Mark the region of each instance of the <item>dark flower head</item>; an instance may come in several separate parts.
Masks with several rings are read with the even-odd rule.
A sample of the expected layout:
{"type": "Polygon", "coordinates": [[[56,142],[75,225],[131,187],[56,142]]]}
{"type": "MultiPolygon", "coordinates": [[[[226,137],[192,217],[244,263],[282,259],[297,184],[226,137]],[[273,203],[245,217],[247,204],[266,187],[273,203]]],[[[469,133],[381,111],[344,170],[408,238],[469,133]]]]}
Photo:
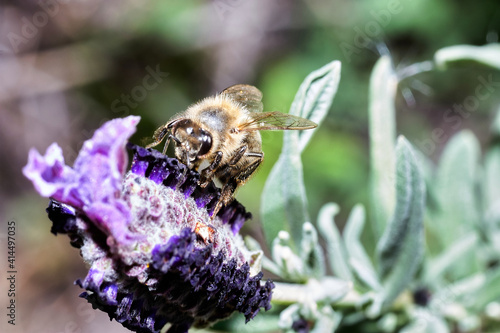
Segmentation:
{"type": "Polygon", "coordinates": [[[174,159],[157,152],[129,144],[134,154],[131,170],[126,173],[127,161],[126,142],[134,132],[140,117],[131,116],[106,122],[83,147],[72,169],[65,165],[61,150],[57,144],[52,144],[43,157],[35,150],[30,151],[28,165],[22,170],[41,195],[52,198],[46,211],[53,223],[51,232],[68,234],[72,245],[79,248],[83,258],[90,266],[87,277],[75,283],[87,290],[80,295],[129,329],[138,332],[159,332],[166,324],[170,325],[168,332],[187,332],[191,326],[204,327],[237,311],[243,313],[248,321],[258,313],[260,308],[269,309],[273,285],[271,281],[263,282],[260,270],[261,252],[249,252],[238,232],[250,215],[237,200],[221,209],[215,218],[210,216],[221,192],[212,184],[203,189],[198,186],[199,175],[174,159]]]}
{"type": "Polygon", "coordinates": [[[306,320],[302,318],[299,318],[293,322],[292,327],[293,330],[298,333],[309,333],[311,324],[306,320]]]}

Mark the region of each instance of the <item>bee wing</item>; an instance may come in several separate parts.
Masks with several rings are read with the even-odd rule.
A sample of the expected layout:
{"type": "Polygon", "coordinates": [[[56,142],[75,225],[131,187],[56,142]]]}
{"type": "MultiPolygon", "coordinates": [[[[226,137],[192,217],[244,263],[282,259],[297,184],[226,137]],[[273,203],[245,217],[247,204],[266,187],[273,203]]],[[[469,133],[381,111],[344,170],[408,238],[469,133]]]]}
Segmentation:
{"type": "Polygon", "coordinates": [[[276,111],[272,112],[264,112],[252,114],[252,119],[249,121],[238,126],[238,131],[270,130],[300,130],[311,129],[317,127],[317,124],[307,119],[292,115],[276,111]]]}
{"type": "Polygon", "coordinates": [[[263,109],[262,98],[262,92],[254,86],[243,84],[238,84],[227,88],[221,93],[227,95],[235,101],[243,105],[251,112],[256,112],[260,113],[263,109]]]}

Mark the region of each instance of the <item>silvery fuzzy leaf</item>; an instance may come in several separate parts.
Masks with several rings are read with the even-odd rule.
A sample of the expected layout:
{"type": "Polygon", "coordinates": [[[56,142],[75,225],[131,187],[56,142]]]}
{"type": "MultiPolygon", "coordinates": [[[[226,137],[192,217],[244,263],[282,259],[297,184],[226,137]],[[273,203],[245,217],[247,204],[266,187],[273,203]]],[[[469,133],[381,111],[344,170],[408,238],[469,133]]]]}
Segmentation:
{"type": "Polygon", "coordinates": [[[335,303],[343,299],[352,289],[352,283],[338,278],[330,277],[326,277],[320,280],[310,279],[304,284],[275,282],[276,287],[273,292],[273,302],[282,304],[299,303],[307,304],[311,303],[335,303]]]}
{"type": "Polygon", "coordinates": [[[356,278],[364,285],[370,289],[374,291],[382,291],[382,285],[377,274],[374,269],[372,265],[365,265],[364,262],[359,261],[359,259],[355,257],[349,258],[349,263],[356,278]]]}
{"type": "Polygon", "coordinates": [[[305,270],[302,261],[300,257],[296,255],[290,246],[290,238],[289,234],[285,231],[280,231],[278,235],[273,242],[272,249],[272,256],[273,260],[277,265],[280,269],[280,276],[288,280],[297,281],[304,281],[306,278],[305,270]]]}
{"type": "Polygon", "coordinates": [[[199,329],[192,330],[193,332],[200,333],[229,332],[228,333],[240,332],[259,333],[267,333],[277,331],[279,330],[279,316],[272,314],[268,314],[264,315],[258,316],[247,323],[239,316],[234,316],[227,320],[217,323],[208,329],[199,329]]]}
{"type": "Polygon", "coordinates": [[[382,316],[376,323],[377,327],[381,333],[391,333],[395,332],[398,324],[398,320],[397,315],[391,312],[388,313],[382,316]]]}
{"type": "Polygon", "coordinates": [[[428,260],[426,264],[424,275],[424,280],[430,284],[443,278],[443,274],[466,254],[471,252],[477,246],[479,239],[478,235],[475,233],[470,233],[465,235],[443,251],[436,257],[428,260]]]}
{"type": "Polygon", "coordinates": [[[484,283],[481,288],[473,292],[467,292],[472,303],[471,308],[478,312],[482,312],[486,307],[489,303],[500,300],[500,269],[496,268],[497,269],[492,269],[486,273],[486,277],[484,283]]]}
{"type": "Polygon", "coordinates": [[[484,161],[484,172],[482,182],[484,200],[483,207],[485,214],[484,228],[486,233],[492,241],[496,238],[491,236],[495,234],[500,235],[500,172],[499,174],[500,166],[500,147],[496,146],[487,151],[484,161]]]}
{"type": "Polygon", "coordinates": [[[312,328],[311,333],[334,333],[338,327],[342,319],[342,315],[338,312],[334,311],[330,305],[325,305],[318,310],[318,317],[313,329],[312,328]]]}
{"type": "Polygon", "coordinates": [[[325,259],[321,247],[319,243],[317,232],[313,225],[309,222],[305,222],[303,226],[303,234],[301,242],[301,247],[300,256],[303,262],[304,267],[306,272],[305,272],[308,277],[318,278],[318,279],[325,275],[325,259]]]}
{"type": "MultiPolygon", "coordinates": [[[[291,107],[289,113],[312,121],[318,124],[322,122],[330,108],[337,91],[340,80],[341,65],[340,61],[332,61],[332,62],[313,72],[308,75],[299,88],[291,107]]],[[[289,131],[284,134],[286,136],[298,136],[299,150],[301,153],[309,141],[314,132],[312,131],[289,131]]]]}
{"type": "Polygon", "coordinates": [[[429,307],[433,312],[440,313],[444,316],[457,320],[463,317],[467,314],[463,304],[471,305],[474,302],[476,293],[484,286],[488,276],[483,272],[481,272],[447,285],[443,286],[436,290],[429,304],[429,307]]]}
{"type": "Polygon", "coordinates": [[[279,321],[279,327],[283,329],[289,329],[292,327],[293,323],[300,315],[300,305],[296,303],[291,305],[282,311],[281,310],[279,321]]]}
{"type": "MultiPolygon", "coordinates": [[[[262,262],[262,268],[276,275],[280,276],[281,274],[281,269],[278,265],[268,258],[262,254],[261,258],[262,262]]],[[[247,235],[244,239],[245,244],[250,251],[259,252],[263,253],[262,249],[259,242],[252,237],[247,235]]]]}
{"type": "Polygon", "coordinates": [[[400,330],[400,333],[451,333],[444,319],[425,309],[415,309],[412,314],[413,318],[411,323],[400,330]]]}
{"type": "Polygon", "coordinates": [[[352,269],[357,277],[367,286],[374,290],[380,290],[380,282],[373,266],[372,262],[367,254],[361,241],[361,236],[364,226],[366,217],[364,207],[358,203],[352,210],[345,225],[344,234],[344,242],[352,269]]]}
{"type": "Polygon", "coordinates": [[[335,215],[339,212],[339,208],[337,204],[333,203],[330,203],[323,206],[320,211],[318,217],[318,228],[326,242],[326,248],[328,255],[327,257],[331,268],[334,274],[335,275],[345,280],[352,280],[353,278],[348,262],[348,256],[343,241],[337,228],[334,219],[335,215]]]}
{"type": "Polygon", "coordinates": [[[370,162],[371,192],[370,201],[373,214],[373,223],[372,227],[376,240],[381,235],[395,207],[395,162],[396,158],[394,149],[395,143],[395,96],[398,83],[396,74],[393,69],[390,57],[384,56],[379,59],[374,68],[370,79],[369,110],[370,162]]]}
{"type": "MultiPolygon", "coordinates": [[[[292,249],[299,245],[302,233],[302,224],[309,219],[307,209],[307,202],[303,180],[303,171],[300,155],[311,137],[313,130],[305,131],[285,131],[284,138],[283,150],[278,160],[272,169],[267,179],[261,199],[261,211],[263,223],[263,230],[269,245],[281,229],[287,231],[292,235],[292,249]]],[[[335,61],[308,75],[300,87],[292,105],[290,113],[314,121],[319,125],[326,115],[336,92],[340,77],[340,62],[335,61]]]]}
{"type": "MultiPolygon", "coordinates": [[[[438,231],[439,239],[443,248],[449,247],[457,240],[467,234],[476,232],[479,220],[478,203],[478,197],[476,193],[480,151],[479,143],[476,137],[469,130],[463,130],[452,137],[443,152],[439,165],[436,182],[436,191],[439,207],[438,214],[433,214],[434,218],[432,222],[438,231]]],[[[479,270],[475,250],[463,255],[461,260],[456,262],[449,274],[454,279],[465,277],[479,270]]]]}
{"type": "Polygon", "coordinates": [[[381,300],[381,308],[390,305],[395,298],[408,286],[420,264],[424,251],[424,239],[423,216],[425,208],[425,186],[420,172],[417,165],[417,161],[411,145],[404,137],[399,136],[396,149],[397,160],[396,173],[397,171],[396,189],[397,199],[396,208],[392,219],[387,226],[377,245],[377,254],[383,288],[380,294],[381,300]]]}
{"type": "Polygon", "coordinates": [[[458,321],[458,325],[457,326],[459,331],[462,332],[478,332],[481,328],[482,325],[481,318],[477,316],[473,315],[470,315],[458,321]]]}
{"type": "Polygon", "coordinates": [[[494,121],[492,122],[491,129],[491,133],[495,136],[500,136],[500,109],[499,109],[496,114],[494,121]]]}
{"type": "Polygon", "coordinates": [[[310,279],[307,284],[308,291],[315,302],[332,304],[337,302],[343,299],[352,289],[352,282],[343,280],[338,278],[328,276],[323,278],[320,280],[310,279]]]}
{"type": "Polygon", "coordinates": [[[496,43],[493,43],[482,46],[464,45],[456,45],[443,48],[437,51],[434,56],[434,60],[438,68],[446,68],[451,63],[459,61],[473,61],[495,68],[500,69],[500,44],[496,43]]]}

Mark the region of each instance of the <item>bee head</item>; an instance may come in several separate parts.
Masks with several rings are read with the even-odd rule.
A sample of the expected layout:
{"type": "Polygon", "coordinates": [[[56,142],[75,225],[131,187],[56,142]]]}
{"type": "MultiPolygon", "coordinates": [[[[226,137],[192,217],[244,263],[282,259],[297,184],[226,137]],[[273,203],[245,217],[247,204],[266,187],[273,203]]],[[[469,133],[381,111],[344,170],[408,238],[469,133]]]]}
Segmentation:
{"type": "Polygon", "coordinates": [[[208,153],[212,147],[212,137],[209,132],[202,128],[191,120],[189,119],[181,119],[171,124],[172,133],[175,138],[176,146],[175,152],[177,157],[186,165],[191,168],[194,162],[200,157],[208,153]]]}

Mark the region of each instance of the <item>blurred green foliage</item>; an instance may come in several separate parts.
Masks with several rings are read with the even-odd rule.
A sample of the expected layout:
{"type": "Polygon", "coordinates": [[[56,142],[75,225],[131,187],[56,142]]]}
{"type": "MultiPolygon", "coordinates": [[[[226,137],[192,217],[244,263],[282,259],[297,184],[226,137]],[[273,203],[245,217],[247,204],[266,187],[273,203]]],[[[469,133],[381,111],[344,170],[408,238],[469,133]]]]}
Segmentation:
{"type": "MultiPolygon", "coordinates": [[[[34,237],[31,225],[44,225],[49,229],[46,217],[21,209],[36,200],[30,194],[33,187],[20,175],[30,146],[34,146],[43,152],[51,142],[66,142],[65,153],[71,163],[79,146],[105,120],[132,114],[141,115],[140,131],[131,139],[137,144],[150,137],[157,127],[192,103],[236,83],[253,84],[263,91],[265,110],[287,111],[301,82],[312,71],[335,59],[342,62],[342,78],[332,108],[302,155],[305,184],[311,221],[315,221],[324,203],[336,202],[341,209],[335,218],[341,230],[353,206],[360,202],[365,206],[368,221],[373,213],[369,203],[370,144],[368,119],[370,74],[381,54],[390,57],[396,75],[402,75],[409,65],[434,59],[435,51],[448,46],[464,44],[478,46],[498,42],[500,30],[500,6],[497,0],[471,1],[422,0],[330,1],[315,0],[293,1],[205,0],[169,1],[94,1],[58,2],[59,10],[31,39],[14,47],[7,37],[11,33],[22,35],[23,17],[30,21],[41,9],[36,1],[7,2],[1,6],[2,38],[0,42],[2,56],[12,53],[20,65],[34,76],[22,81],[25,73],[9,72],[10,63],[1,68],[6,79],[1,85],[0,93],[3,97],[0,112],[3,162],[0,166],[1,184],[0,200],[1,224],[12,216],[26,223],[24,236],[34,237]],[[169,75],[142,99],[124,109],[112,108],[116,100],[125,105],[121,98],[142,85],[148,69],[158,67],[169,75]],[[58,88],[47,91],[34,89],[26,84],[60,77],[58,70],[66,73],[73,83],[61,79],[58,88]],[[85,78],[94,63],[103,66],[98,76],[85,78]],[[31,70],[49,52],[51,63],[45,67],[31,70]],[[59,103],[45,103],[58,94],[62,95],[59,103]],[[77,56],[63,53],[69,49],[79,50],[77,56]],[[72,73],[76,63],[84,70],[72,73]]],[[[434,181],[434,165],[440,160],[438,172],[445,173],[447,161],[461,152],[459,142],[468,141],[470,160],[481,165],[478,171],[491,179],[499,164],[495,147],[484,157],[476,156],[490,144],[490,128],[500,101],[498,91],[493,92],[465,117],[459,115],[453,105],[462,105],[467,96],[474,96],[480,77],[500,82],[500,71],[464,58],[441,71],[427,71],[400,79],[395,101],[396,135],[402,134],[419,150],[423,150],[422,166],[427,185],[434,181]]],[[[259,210],[261,194],[266,180],[281,151],[283,134],[276,132],[262,133],[265,160],[259,172],[236,195],[254,215],[253,222],[247,223],[245,231],[261,239],[259,210]]],[[[438,205],[449,200],[428,185],[427,205],[439,214],[438,205]]],[[[371,234],[372,228],[368,222],[361,237],[368,253],[374,253],[376,243],[371,234]]],[[[427,231],[427,246],[433,255],[444,249],[439,237],[427,231]]],[[[28,284],[40,288],[39,273],[34,272],[28,284]]],[[[485,188],[483,196],[495,198],[497,191],[491,186],[485,188]]],[[[464,246],[474,246],[476,240],[464,239],[464,246]]],[[[481,235],[494,235],[488,224],[481,235]]],[[[495,212],[480,206],[480,211],[495,216],[495,212]]],[[[35,234],[53,240],[48,232],[35,234]]],[[[34,207],[43,207],[46,203],[40,199],[34,207]]],[[[36,313],[38,308],[24,310],[26,314],[36,313]]],[[[27,257],[27,266],[38,258],[27,257]]],[[[59,326],[46,331],[61,331],[59,326]]],[[[491,248],[484,251],[495,254],[491,248]]]]}

